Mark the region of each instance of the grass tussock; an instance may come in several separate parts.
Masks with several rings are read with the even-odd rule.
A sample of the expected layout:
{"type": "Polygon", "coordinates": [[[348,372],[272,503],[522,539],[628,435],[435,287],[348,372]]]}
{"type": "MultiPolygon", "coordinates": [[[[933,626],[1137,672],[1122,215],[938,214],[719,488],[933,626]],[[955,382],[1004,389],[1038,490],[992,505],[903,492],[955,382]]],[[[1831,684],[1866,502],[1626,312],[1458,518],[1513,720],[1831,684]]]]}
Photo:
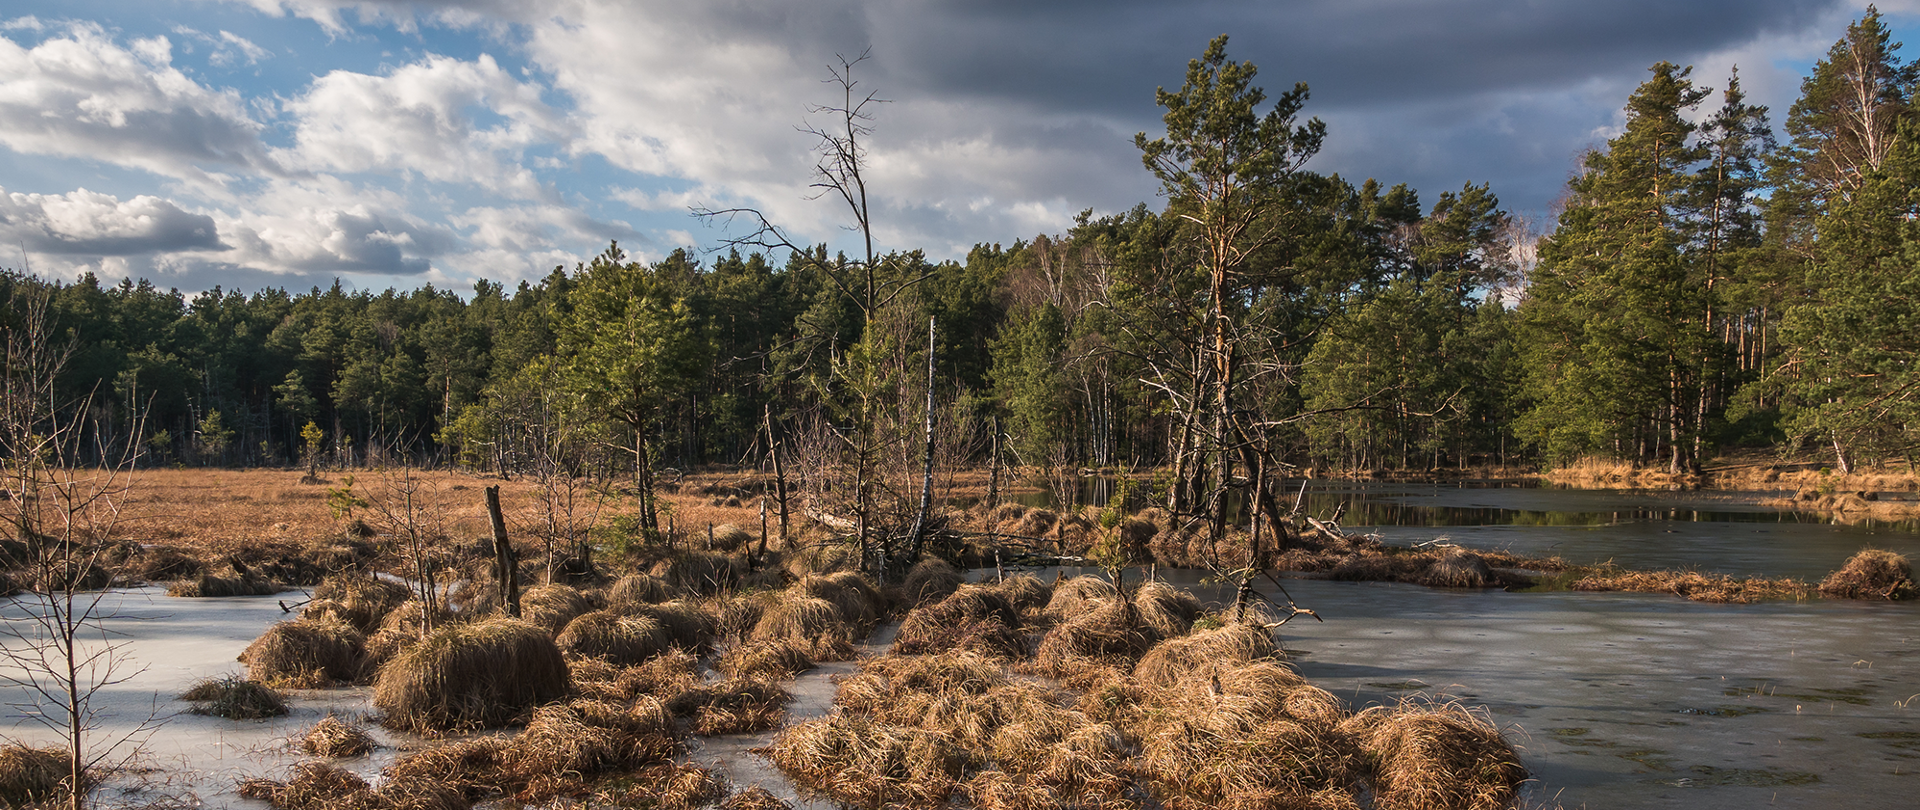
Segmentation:
{"type": "Polygon", "coordinates": [[[668,763],[648,766],[634,772],[628,785],[620,789],[597,792],[584,803],[590,807],[637,808],[645,810],[689,810],[693,808],[710,806],[725,796],[726,784],[707,769],[693,765],[668,763]]]}
{"type": "MultiPolygon", "coordinates": [[[[619,774],[621,784],[675,793],[673,778],[654,769],[672,769],[671,760],[681,752],[679,731],[659,700],[641,699],[629,705],[586,699],[544,705],[532,714],[524,730],[510,738],[482,737],[451,742],[405,757],[386,770],[390,780],[435,780],[469,803],[500,795],[522,804],[544,803],[557,798],[600,800],[598,777],[619,774]]],[[[709,803],[719,795],[702,792],[709,803]]],[[[663,806],[658,804],[624,804],[628,806],[663,806]]],[[[641,794],[623,795],[634,800],[641,794]]]]}
{"type": "Polygon", "coordinates": [[[276,691],[261,682],[233,676],[200,680],[179,697],[192,704],[192,713],[238,720],[247,719],[261,719],[286,715],[289,710],[285,698],[276,691]]]}
{"type": "Polygon", "coordinates": [[[366,730],[344,721],[332,715],[328,715],[298,737],[298,747],[306,753],[317,756],[337,759],[363,756],[371,752],[376,746],[374,739],[366,730]]]}
{"type": "Polygon", "coordinates": [[[539,627],[513,619],[497,619],[478,623],[441,627],[382,666],[374,685],[374,705],[384,713],[383,723],[401,729],[431,731],[504,725],[530,709],[565,696],[569,682],[567,666],[552,638],[539,627]]]}
{"type": "Polygon", "coordinates": [[[834,604],[823,599],[790,593],[766,609],[750,635],[750,640],[758,642],[785,641],[803,644],[815,660],[826,661],[846,660],[852,657],[853,628],[846,622],[834,604]]]}
{"type": "Polygon", "coordinates": [[[737,678],[755,678],[773,680],[791,679],[801,673],[815,668],[816,664],[809,653],[810,645],[790,640],[774,640],[735,644],[716,659],[713,667],[721,673],[737,678]]]}
{"type": "Polygon", "coordinates": [[[1168,688],[1198,672],[1216,672],[1222,668],[1233,668],[1276,657],[1278,652],[1270,630],[1242,623],[1231,623],[1218,628],[1196,631],[1185,637],[1170,639],[1154,646],[1139,662],[1134,669],[1134,675],[1147,685],[1160,688],[1168,688]]]}
{"type": "Polygon", "coordinates": [[[1454,703],[1424,705],[1408,703],[1397,707],[1373,707],[1353,716],[1340,727],[1357,742],[1368,763],[1375,807],[1385,810],[1424,810],[1428,808],[1460,808],[1464,810],[1496,810],[1512,806],[1526,773],[1515,752],[1486,718],[1454,703]]]}
{"type": "Polygon", "coordinates": [[[759,732],[779,726],[785,719],[784,706],[792,696],[773,682],[750,678],[733,678],[715,684],[699,686],[685,690],[665,703],[667,710],[676,716],[688,720],[695,734],[706,736],[759,732]]]}
{"type": "Polygon", "coordinates": [[[574,662],[569,668],[574,692],[583,697],[614,702],[630,701],[645,696],[665,700],[697,686],[702,682],[699,658],[675,648],[639,666],[617,667],[598,659],[584,659],[574,662]]]}
{"type": "Polygon", "coordinates": [[[1187,591],[1176,589],[1161,581],[1150,581],[1140,585],[1133,593],[1133,602],[1141,622],[1162,638],[1172,638],[1186,634],[1196,620],[1203,612],[1203,607],[1199,600],[1187,591]]]}
{"type": "Polygon", "coordinates": [[[721,810],[791,810],[791,806],[763,787],[753,786],[728,796],[719,806],[721,810]]]}
{"type": "Polygon", "coordinates": [[[38,748],[20,744],[0,744],[0,804],[16,808],[48,806],[69,796],[70,761],[66,751],[55,748],[38,748]]]}
{"type": "Polygon", "coordinates": [[[408,601],[412,595],[411,590],[404,584],[364,574],[338,574],[324,579],[312,592],[313,602],[307,612],[312,613],[313,606],[325,601],[337,604],[340,617],[364,633],[372,633],[379,627],[388,614],[408,601]]]}
{"type": "Polygon", "coordinates": [[[788,591],[830,602],[839,609],[842,617],[852,628],[856,636],[864,636],[876,624],[885,608],[885,604],[879,592],[863,575],[852,571],[826,575],[808,575],[791,585],[788,591]]]}
{"type": "Polygon", "coordinates": [[[620,610],[636,618],[646,618],[658,623],[670,644],[681,649],[698,654],[707,651],[715,637],[714,619],[696,603],[683,600],[678,600],[659,604],[630,605],[620,610]]]}
{"type": "Polygon", "coordinates": [[[1766,600],[1793,599],[1798,600],[1811,598],[1815,592],[1804,583],[1793,579],[1738,578],[1726,575],[1686,571],[1626,571],[1609,567],[1575,574],[1570,588],[1579,591],[1615,591],[1671,594],[1695,601],[1719,603],[1747,603],[1766,600]]]}
{"type": "Polygon", "coordinates": [[[544,628],[551,634],[557,635],[574,619],[595,609],[592,600],[584,593],[569,585],[552,583],[529,587],[521,596],[521,618],[528,623],[544,628]]]}
{"type": "Polygon", "coordinates": [[[622,577],[608,588],[606,600],[610,606],[618,606],[667,602],[679,597],[679,592],[663,581],[643,573],[633,573],[622,577]]]}
{"type": "Polygon", "coordinates": [[[611,611],[598,611],[584,614],[572,620],[554,640],[562,652],[575,657],[600,658],[617,665],[639,664],[667,650],[671,643],[660,623],[649,617],[627,617],[611,611]]]}
{"type": "Polygon", "coordinates": [[[1817,589],[1821,595],[1830,598],[1888,600],[1915,599],[1916,590],[1909,561],[1902,555],[1891,551],[1876,549],[1865,549],[1852,556],[1842,568],[1823,579],[1817,589]]]}
{"type": "MultiPolygon", "coordinates": [[[[1130,669],[1160,638],[1159,634],[1141,621],[1140,612],[1131,605],[1117,599],[1094,603],[1090,609],[1061,623],[1048,632],[1040,643],[1035,659],[1038,671],[1064,678],[1075,670],[1091,666],[1117,666],[1130,669]]],[[[1056,590],[1055,602],[1060,601],[1056,590]]]]}
{"type": "Polygon", "coordinates": [[[1464,588],[1484,588],[1497,582],[1491,567],[1481,556],[1459,548],[1447,548],[1435,557],[1418,576],[1417,583],[1433,587],[1464,588]]]}
{"type": "Polygon", "coordinates": [[[268,578],[242,575],[224,576],[203,573],[194,578],[178,581],[169,584],[166,590],[168,596],[186,598],[205,598],[272,595],[286,589],[282,586],[268,578]]]}
{"type": "Polygon", "coordinates": [[[724,554],[705,552],[683,552],[657,562],[649,574],[680,590],[705,596],[712,596],[737,587],[743,567],[737,560],[724,554]]]}
{"type": "Polygon", "coordinates": [[[787,573],[796,580],[812,574],[857,573],[862,567],[857,547],[840,543],[831,544],[808,546],[790,550],[784,556],[782,562],[787,573]]]}
{"type": "Polygon", "coordinates": [[[1056,620],[1066,620],[1085,613],[1096,603],[1107,602],[1118,598],[1118,592],[1110,581],[1094,576],[1080,576],[1055,583],[1044,611],[1046,615],[1056,620]]]}
{"type": "Polygon", "coordinates": [[[1020,614],[999,588],[967,584],[941,600],[915,608],[903,619],[892,649],[896,655],[915,655],[954,651],[966,651],[1002,659],[1020,658],[1027,653],[1020,614]]]}
{"type": "Polygon", "coordinates": [[[909,605],[916,606],[943,598],[957,589],[966,580],[952,565],[941,559],[930,557],[914,565],[902,582],[905,602],[909,605]]]}
{"type": "Polygon", "coordinates": [[[247,647],[240,656],[247,666],[251,678],[266,684],[289,688],[315,688],[354,681],[360,673],[366,638],[350,625],[329,621],[312,621],[303,619],[276,624],[247,647]]]}
{"type": "Polygon", "coordinates": [[[1037,615],[1044,610],[1053,594],[1053,585],[1031,574],[1016,574],[1004,578],[993,585],[1023,619],[1037,615]]]}
{"type": "Polygon", "coordinates": [[[944,735],[936,731],[888,726],[855,715],[833,714],[825,719],[793,726],[778,736],[768,753],[771,760],[795,780],[855,806],[901,806],[930,807],[944,805],[960,783],[966,756],[944,735]]]}

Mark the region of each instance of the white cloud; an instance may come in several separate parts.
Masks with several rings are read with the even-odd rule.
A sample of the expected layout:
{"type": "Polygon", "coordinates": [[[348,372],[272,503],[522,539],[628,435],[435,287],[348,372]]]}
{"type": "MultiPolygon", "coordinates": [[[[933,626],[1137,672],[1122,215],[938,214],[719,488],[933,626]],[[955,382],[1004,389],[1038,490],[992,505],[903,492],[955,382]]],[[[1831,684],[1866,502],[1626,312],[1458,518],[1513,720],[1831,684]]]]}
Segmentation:
{"type": "Polygon", "coordinates": [[[21,153],[85,158],[149,171],[169,177],[216,185],[223,179],[212,170],[233,168],[276,174],[259,140],[260,125],[248,116],[239,93],[203,86],[170,65],[170,45],[164,37],[139,40],[126,49],[112,42],[97,24],[82,23],[71,25],[64,36],[47,39],[30,49],[0,37],[0,144],[21,153]]]}
{"type": "Polygon", "coordinates": [[[224,250],[215,221],[210,216],[187,212],[169,200],[143,195],[127,200],[81,188],[63,195],[0,193],[0,239],[34,253],[65,255],[122,255],[224,250]]]}
{"type": "Polygon", "coordinates": [[[306,93],[284,106],[297,119],[294,149],[280,153],[285,162],[319,171],[356,172],[414,172],[435,181],[478,184],[521,197],[540,196],[543,184],[519,159],[525,148],[565,138],[565,125],[541,99],[541,87],[516,80],[485,54],[472,62],[437,56],[396,69],[384,77],[338,70],[316,79],[306,93]],[[502,118],[496,126],[483,126],[476,121],[476,113],[502,118]]]}
{"type": "MultiPolygon", "coordinates": [[[[185,25],[174,25],[172,32],[195,42],[201,43],[212,49],[207,61],[215,67],[229,67],[242,60],[249,65],[254,65],[271,56],[269,51],[246,38],[225,30],[220,30],[215,34],[209,34],[185,25]]],[[[192,52],[190,44],[185,50],[192,52]]]]}

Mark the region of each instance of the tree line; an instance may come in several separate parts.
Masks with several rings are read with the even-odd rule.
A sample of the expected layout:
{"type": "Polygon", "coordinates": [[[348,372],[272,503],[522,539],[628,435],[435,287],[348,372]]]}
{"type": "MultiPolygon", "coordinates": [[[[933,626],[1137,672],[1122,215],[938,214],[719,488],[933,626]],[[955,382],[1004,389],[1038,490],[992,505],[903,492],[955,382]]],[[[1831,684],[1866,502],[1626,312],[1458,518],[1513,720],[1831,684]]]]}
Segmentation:
{"type": "MultiPolygon", "coordinates": [[[[1330,133],[1307,109],[1304,84],[1268,100],[1251,65],[1227,59],[1223,36],[1190,66],[1184,87],[1158,93],[1167,133],[1136,142],[1166,201],[1103,217],[1084,212],[1065,233],[973,248],[963,260],[933,261],[915,250],[853,256],[761,238],[709,255],[681,249],[655,262],[632,262],[619,247],[511,290],[487,280],[469,290],[212,290],[191,296],[141,283],[54,282],[15,272],[0,277],[9,334],[22,328],[21,301],[42,300],[66,361],[55,386],[58,402],[86,402],[101,434],[144,413],[143,453],[167,464],[378,463],[385,455],[513,473],[546,461],[630,475],[648,493],[653,468],[761,461],[776,446],[800,462],[858,445],[861,491],[923,461],[922,435],[953,463],[981,463],[998,446],[1007,463],[1048,470],[1113,465],[1162,468],[1167,498],[1196,513],[1253,477],[1290,475],[1304,467],[1414,470],[1608,457],[1684,470],[1729,447],[1819,448],[1840,466],[1908,458],[1915,443],[1920,284],[1920,164],[1912,99],[1920,68],[1901,60],[1879,13],[1869,10],[1811,70],[1777,137],[1767,109],[1748,102],[1735,75],[1717,90],[1663,61],[1627,100],[1625,127],[1580,160],[1547,234],[1505,211],[1489,185],[1472,183],[1429,199],[1407,186],[1316,173],[1305,167],[1330,133]]],[[[857,191],[866,118],[849,114],[845,139],[823,141],[823,168],[857,191]]],[[[864,229],[865,199],[846,198],[864,229]]]]}

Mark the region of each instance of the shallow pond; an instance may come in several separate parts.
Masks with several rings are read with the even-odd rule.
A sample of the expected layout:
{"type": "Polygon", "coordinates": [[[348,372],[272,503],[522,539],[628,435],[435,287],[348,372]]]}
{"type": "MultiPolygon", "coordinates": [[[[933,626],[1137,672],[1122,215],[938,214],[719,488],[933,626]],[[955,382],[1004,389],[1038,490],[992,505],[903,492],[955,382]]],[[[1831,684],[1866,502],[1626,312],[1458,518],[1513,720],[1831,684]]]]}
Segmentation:
{"type": "MultiPolygon", "coordinates": [[[[1658,595],[1449,591],[1399,584],[1280,580],[1299,604],[1319,612],[1324,623],[1303,616],[1281,628],[1282,642],[1303,675],[1360,707],[1409,697],[1457,700],[1486,710],[1518,746],[1536,781],[1528,792],[1537,805],[1592,808],[1911,807],[1920,783],[1920,605],[1829,602],[1711,605],[1658,595]]],[[[1192,571],[1167,575],[1175,585],[1202,587],[1192,571]]]]}
{"type": "MultiPolygon", "coordinates": [[[[1282,579],[1294,599],[1323,616],[1323,623],[1303,617],[1280,629],[1284,645],[1304,675],[1359,707],[1408,697],[1455,699],[1485,709],[1514,739],[1535,779],[1528,797],[1533,806],[1718,808],[1787,807],[1911,808],[1920,776],[1920,604],[1831,602],[1712,605],[1655,595],[1432,590],[1410,585],[1282,579]]],[[[1395,484],[1339,484],[1308,491],[1309,507],[1322,516],[1348,500],[1348,529],[1376,531],[1401,545],[1445,535],[1458,544],[1642,567],[1689,567],[1731,573],[1817,579],[1869,544],[1920,557],[1920,538],[1902,526],[1844,526],[1758,508],[1749,500],[1705,493],[1635,493],[1395,484]]],[[[102,739],[111,739],[151,713],[174,714],[186,707],[172,698],[197,679],[242,671],[234,656],[282,615],[276,598],[172,599],[146,588],[112,594],[107,604],[126,659],[146,668],[127,682],[101,691],[102,739]]],[[[128,803],[263,807],[231,793],[238,778],[279,774],[298,759],[287,738],[331,711],[356,718],[368,710],[364,689],[296,693],[294,716],[258,723],[178,714],[147,742],[145,794],[116,794],[128,803]]],[[[765,761],[747,752],[770,735],[695,741],[690,756],[744,786],[761,783],[790,800],[799,798],[765,761]]],[[[795,684],[794,720],[827,712],[839,663],[811,673],[795,684]]],[[[420,740],[374,730],[389,748],[374,757],[343,763],[367,776],[420,740]]],[[[15,708],[4,731],[15,738],[51,739],[18,710],[23,692],[9,687],[1,699],[15,708]]],[[[1196,572],[1161,570],[1163,579],[1221,598],[1196,572]]],[[[22,608],[11,600],[0,607],[12,627],[22,608]]]]}

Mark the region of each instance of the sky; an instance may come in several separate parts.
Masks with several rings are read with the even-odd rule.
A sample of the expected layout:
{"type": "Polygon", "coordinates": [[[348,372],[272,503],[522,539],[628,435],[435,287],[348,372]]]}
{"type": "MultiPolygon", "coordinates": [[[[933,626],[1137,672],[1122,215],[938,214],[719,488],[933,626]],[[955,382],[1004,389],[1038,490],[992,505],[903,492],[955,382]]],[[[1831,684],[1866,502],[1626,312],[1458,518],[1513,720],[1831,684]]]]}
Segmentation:
{"type": "MultiPolygon", "coordinates": [[[[1065,232],[1081,210],[1100,215],[1163,203],[1133,144],[1134,133],[1163,134],[1154,88],[1175,89],[1212,36],[1229,34],[1229,58],[1255,64],[1271,97],[1305,81],[1312,92],[1303,114],[1325,120],[1329,136],[1309,170],[1414,186],[1429,205],[1441,192],[1487,182],[1508,209],[1550,230],[1549,212],[1581,154],[1619,130],[1625,99],[1657,60],[1694,66],[1695,81],[1718,90],[1736,65],[1750,101],[1770,105],[1778,128],[1808,69],[1867,7],[1849,0],[973,0],[545,0],[10,0],[0,12],[0,266],[56,278],[144,279],[191,293],[209,289],[434,287],[466,293],[482,278],[512,286],[596,255],[616,240],[632,259],[655,260],[680,247],[711,253],[746,228],[692,217],[690,208],[757,208],[799,243],[854,247],[845,206],[813,189],[816,140],[804,130],[833,123],[819,107],[842,102],[829,70],[851,59],[858,90],[878,98],[865,147],[878,248],[925,251],[931,259],[963,259],[970,247],[1065,232]]],[[[1879,2],[1909,58],[1920,52],[1920,0],[1879,2]]]]}

